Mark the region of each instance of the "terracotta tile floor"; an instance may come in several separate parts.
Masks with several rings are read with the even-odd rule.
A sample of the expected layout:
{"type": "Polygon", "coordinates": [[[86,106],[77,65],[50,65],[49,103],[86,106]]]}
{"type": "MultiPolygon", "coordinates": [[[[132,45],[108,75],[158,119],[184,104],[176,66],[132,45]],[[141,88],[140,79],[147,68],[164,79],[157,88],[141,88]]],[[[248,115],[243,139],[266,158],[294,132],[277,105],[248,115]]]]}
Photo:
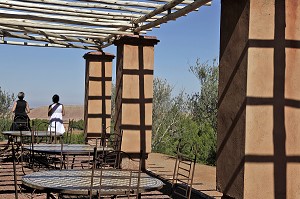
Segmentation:
{"type": "MultiPolygon", "coordinates": [[[[220,199],[222,195],[222,193],[216,191],[216,169],[215,167],[199,164],[197,162],[195,170],[193,187],[196,193],[193,195],[197,195],[195,197],[196,199],[198,194],[198,198],[215,198],[220,199]]],[[[148,168],[147,169],[152,172],[164,179],[165,179],[170,182],[172,181],[174,166],[175,162],[175,158],[171,156],[166,155],[157,153],[150,153],[149,156],[147,163],[148,168]]]]}

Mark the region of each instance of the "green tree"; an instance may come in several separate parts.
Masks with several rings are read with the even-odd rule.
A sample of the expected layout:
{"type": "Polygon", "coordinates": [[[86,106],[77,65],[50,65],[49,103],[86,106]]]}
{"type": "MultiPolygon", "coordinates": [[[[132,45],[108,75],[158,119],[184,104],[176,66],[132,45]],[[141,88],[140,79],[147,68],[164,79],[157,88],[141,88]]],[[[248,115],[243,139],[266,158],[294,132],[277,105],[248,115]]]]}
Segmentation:
{"type": "Polygon", "coordinates": [[[217,114],[218,92],[218,71],[219,73],[217,61],[213,60],[212,64],[209,64],[209,62],[200,63],[198,58],[194,66],[190,66],[190,70],[198,79],[200,83],[200,92],[194,94],[189,97],[191,113],[193,120],[197,122],[199,126],[198,134],[199,138],[200,160],[207,164],[215,164],[216,152],[216,143],[217,121],[217,114]]]}
{"type": "Polygon", "coordinates": [[[200,92],[194,94],[190,97],[191,107],[192,114],[196,120],[200,123],[205,122],[210,123],[213,128],[216,132],[217,126],[217,114],[218,92],[218,66],[216,60],[213,60],[212,66],[208,62],[200,63],[198,58],[195,65],[190,67],[190,71],[197,77],[200,82],[200,92]]]}
{"type": "Polygon", "coordinates": [[[80,130],[84,130],[84,121],[83,120],[79,120],[77,121],[73,121],[72,126],[72,128],[80,130]]]}
{"type": "Polygon", "coordinates": [[[14,99],[14,94],[10,94],[6,92],[0,87],[0,118],[5,118],[10,116],[11,112],[10,112],[14,99]]]}
{"type": "MultiPolygon", "coordinates": [[[[180,92],[177,96],[173,97],[172,94],[172,88],[165,79],[154,78],[154,83],[153,108],[153,117],[152,140],[152,147],[153,151],[173,155],[176,153],[176,150],[179,140],[189,145],[196,143],[197,135],[197,127],[196,123],[192,121],[189,112],[187,104],[187,97],[184,92],[180,92]]],[[[192,154],[189,150],[187,154],[192,154]]]]}
{"type": "Polygon", "coordinates": [[[153,128],[152,135],[152,149],[157,152],[162,152],[166,151],[171,138],[170,136],[173,132],[172,128],[174,124],[176,121],[170,119],[169,115],[171,108],[171,100],[172,88],[167,82],[165,79],[154,78],[153,89],[153,119],[152,130],[153,128]]]}
{"type": "Polygon", "coordinates": [[[0,86],[0,131],[9,130],[10,126],[12,122],[11,117],[11,109],[14,99],[14,94],[10,94],[7,92],[5,92],[0,86]]]}

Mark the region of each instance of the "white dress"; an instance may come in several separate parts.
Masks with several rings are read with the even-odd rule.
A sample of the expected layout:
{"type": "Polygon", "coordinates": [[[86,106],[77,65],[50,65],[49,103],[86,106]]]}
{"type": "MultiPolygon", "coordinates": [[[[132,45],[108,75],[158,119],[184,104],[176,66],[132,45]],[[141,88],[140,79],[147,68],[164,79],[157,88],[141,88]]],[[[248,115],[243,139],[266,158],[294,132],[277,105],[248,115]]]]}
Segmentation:
{"type": "Polygon", "coordinates": [[[64,134],[65,130],[63,123],[62,116],[62,104],[55,104],[57,103],[53,104],[52,103],[51,107],[53,111],[52,114],[49,119],[49,124],[48,131],[55,133],[56,131],[56,135],[60,135],[64,134]]]}

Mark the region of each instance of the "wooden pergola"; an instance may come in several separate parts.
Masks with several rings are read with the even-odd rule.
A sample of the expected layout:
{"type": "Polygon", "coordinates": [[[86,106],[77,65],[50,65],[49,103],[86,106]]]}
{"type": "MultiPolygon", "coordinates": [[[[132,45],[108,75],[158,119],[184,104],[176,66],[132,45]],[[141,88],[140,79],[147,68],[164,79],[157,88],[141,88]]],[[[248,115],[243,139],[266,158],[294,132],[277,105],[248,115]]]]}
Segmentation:
{"type": "Polygon", "coordinates": [[[204,5],[210,5],[210,0],[197,0],[193,1],[189,0],[123,0],[0,0],[0,44],[47,47],[72,48],[78,48],[90,50],[100,50],[112,44],[114,40],[123,35],[140,35],[145,34],[153,28],[158,28],[161,24],[185,15],[195,10],[204,5]]]}

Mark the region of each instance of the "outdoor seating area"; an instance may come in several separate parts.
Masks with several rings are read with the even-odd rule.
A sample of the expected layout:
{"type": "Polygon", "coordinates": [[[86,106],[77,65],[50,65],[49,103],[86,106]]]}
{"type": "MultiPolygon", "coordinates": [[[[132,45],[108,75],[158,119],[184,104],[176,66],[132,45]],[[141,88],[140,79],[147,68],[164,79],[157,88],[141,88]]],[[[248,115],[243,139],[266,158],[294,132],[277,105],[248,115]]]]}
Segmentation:
{"type": "MultiPolygon", "coordinates": [[[[179,180],[178,175],[185,175],[178,170],[186,170],[181,165],[182,162],[180,157],[184,154],[178,153],[177,157],[170,157],[159,154],[149,154],[146,165],[146,169],[142,170],[142,165],[143,151],[140,152],[138,157],[133,158],[127,153],[121,150],[122,136],[113,135],[105,135],[105,139],[96,139],[88,144],[75,144],[63,143],[63,138],[58,139],[60,143],[49,143],[46,138],[44,143],[38,138],[51,136],[51,133],[46,131],[25,131],[5,131],[1,133],[8,138],[6,142],[1,143],[2,149],[0,177],[0,198],[6,197],[11,198],[66,198],[71,197],[80,198],[109,197],[113,198],[117,196],[133,198],[179,198],[174,193],[175,184],[174,181],[176,171],[176,179],[179,180]],[[157,163],[171,160],[171,163],[166,164],[167,168],[160,168],[155,166],[157,163]],[[172,173],[173,177],[169,178],[168,173],[172,173]],[[156,160],[159,158],[164,160],[156,160]]],[[[210,198],[210,196],[195,189],[192,191],[192,181],[187,184],[189,187],[188,194],[182,198],[210,198]]],[[[192,179],[195,171],[195,161],[193,161],[193,166],[191,175],[192,179]]],[[[203,183],[195,182],[195,185],[203,183]]]]}
{"type": "MultiPolygon", "coordinates": [[[[12,161],[12,169],[14,176],[14,188],[15,198],[18,198],[22,190],[25,191],[28,189],[40,191],[45,193],[47,198],[55,198],[54,194],[63,199],[64,195],[86,195],[92,197],[103,195],[109,195],[113,196],[122,195],[130,195],[135,194],[137,198],[141,198],[139,193],[162,188],[163,184],[160,180],[141,173],[142,150],[137,162],[139,163],[135,170],[131,167],[126,168],[122,163],[124,153],[127,159],[127,163],[133,160],[127,153],[120,151],[121,138],[113,135],[109,136],[104,135],[105,139],[96,139],[93,143],[96,145],[84,144],[74,144],[64,143],[63,135],[58,139],[60,143],[58,145],[55,132],[27,130],[20,129],[20,131],[3,131],[2,133],[7,139],[6,147],[3,148],[3,154],[1,162],[10,158],[12,161]],[[18,186],[17,165],[21,165],[22,174],[22,189],[18,186]],[[41,142],[41,137],[50,137],[50,143],[48,138],[45,142],[41,142]],[[11,146],[11,154],[6,150],[11,146]],[[110,142],[109,138],[114,139],[110,142]]],[[[32,129],[36,129],[33,125],[32,129]]]]}
{"type": "MultiPolygon", "coordinates": [[[[163,154],[153,153],[148,156],[147,162],[147,174],[156,178],[161,179],[164,185],[161,189],[149,191],[150,192],[141,193],[141,198],[154,199],[156,198],[161,199],[171,199],[170,195],[172,190],[172,184],[171,184],[176,157],[172,157],[163,154]]],[[[222,193],[215,191],[215,167],[212,167],[200,164],[197,163],[195,167],[195,176],[193,185],[193,189],[191,197],[196,199],[202,198],[206,199],[217,198],[221,198],[222,193]]],[[[15,194],[14,181],[13,175],[11,175],[13,167],[11,159],[5,159],[1,162],[0,183],[0,198],[15,198],[15,194]]],[[[22,171],[22,164],[16,164],[16,170],[18,187],[19,193],[18,198],[22,199],[24,198],[28,198],[43,199],[48,195],[44,192],[32,189],[27,187],[26,190],[22,184],[22,178],[24,175],[22,171]]],[[[34,173],[31,169],[25,168],[25,172],[28,174],[32,174],[34,173]]],[[[77,167],[74,171],[79,171],[82,169],[77,167]]],[[[60,170],[51,170],[54,172],[59,172],[60,170]]],[[[124,196],[118,198],[128,198],[124,196]]],[[[67,172],[68,170],[61,170],[67,172]]],[[[69,197],[65,195],[66,198],[69,197]]]]}
{"type": "Polygon", "coordinates": [[[3,56],[0,89],[0,132],[6,141],[0,144],[0,198],[45,198],[49,199],[78,198],[131,198],[200,199],[204,198],[241,199],[291,199],[300,198],[300,137],[298,132],[300,115],[299,70],[300,4],[295,0],[120,0],[0,0],[0,44],[7,45],[1,52],[3,56]],[[76,130],[80,131],[80,142],[71,142],[73,131],[70,119],[68,128],[64,125],[65,113],[64,105],[81,105],[84,109],[76,130]],[[45,110],[37,120],[45,120],[42,130],[28,115],[32,107],[44,106],[45,110]],[[54,51],[20,51],[11,46],[54,48],[61,48],[54,51]],[[53,103],[48,105],[51,94],[53,103]]]}

